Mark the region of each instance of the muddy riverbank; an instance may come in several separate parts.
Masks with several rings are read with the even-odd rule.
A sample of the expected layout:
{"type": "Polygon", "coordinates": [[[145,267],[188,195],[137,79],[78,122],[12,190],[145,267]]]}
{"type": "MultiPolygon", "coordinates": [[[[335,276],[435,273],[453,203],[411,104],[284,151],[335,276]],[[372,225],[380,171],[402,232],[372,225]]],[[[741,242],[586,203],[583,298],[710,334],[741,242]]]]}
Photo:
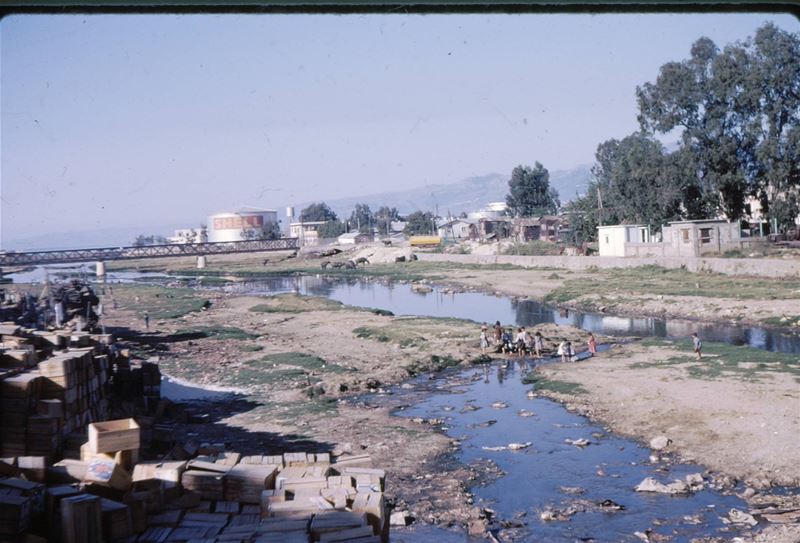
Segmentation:
{"type": "Polygon", "coordinates": [[[800,278],[747,277],[646,266],[635,268],[621,268],[577,270],[538,268],[529,269],[508,265],[484,265],[449,262],[393,262],[392,254],[408,253],[408,248],[387,248],[370,246],[350,248],[330,257],[308,252],[291,259],[282,254],[256,255],[220,255],[209,261],[209,266],[201,272],[195,269],[195,260],[190,258],[175,258],[156,261],[137,261],[109,264],[109,269],[161,271],[255,279],[295,273],[312,274],[324,273],[336,278],[352,277],[373,278],[416,282],[425,281],[449,286],[456,290],[472,290],[546,302],[555,306],[629,317],[676,318],[707,322],[743,324],[796,332],[800,327],[800,278]],[[342,263],[355,258],[365,258],[372,262],[353,270],[321,268],[322,263],[342,263]]]}

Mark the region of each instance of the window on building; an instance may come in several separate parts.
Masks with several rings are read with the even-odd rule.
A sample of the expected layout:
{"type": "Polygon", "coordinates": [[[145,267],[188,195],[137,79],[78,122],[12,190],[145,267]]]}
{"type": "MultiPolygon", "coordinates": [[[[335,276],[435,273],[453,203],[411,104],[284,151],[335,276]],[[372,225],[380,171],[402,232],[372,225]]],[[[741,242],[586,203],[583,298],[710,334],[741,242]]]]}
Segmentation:
{"type": "Polygon", "coordinates": [[[701,228],[700,231],[700,243],[702,244],[706,244],[711,243],[712,235],[712,229],[710,228],[701,228]]]}
{"type": "Polygon", "coordinates": [[[606,235],[604,237],[604,242],[607,246],[609,243],[609,237],[610,236],[606,235]]]}
{"type": "Polygon", "coordinates": [[[681,229],[681,238],[684,244],[685,243],[689,243],[690,235],[690,229],[686,228],[685,229],[681,229]]]}

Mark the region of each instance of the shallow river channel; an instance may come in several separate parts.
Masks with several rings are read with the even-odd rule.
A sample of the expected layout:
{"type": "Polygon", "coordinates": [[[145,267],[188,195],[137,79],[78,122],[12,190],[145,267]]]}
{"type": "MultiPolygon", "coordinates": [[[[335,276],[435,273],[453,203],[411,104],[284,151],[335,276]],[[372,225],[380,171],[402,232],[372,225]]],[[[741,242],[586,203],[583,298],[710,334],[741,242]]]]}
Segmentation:
{"type": "MultiPolygon", "coordinates": [[[[390,391],[394,405],[408,397],[409,407],[395,411],[398,416],[440,420],[439,429],[461,443],[456,457],[465,464],[490,460],[505,474],[489,484],[472,489],[480,506],[492,509],[498,518],[517,527],[514,541],[643,541],[635,532],[660,534],[677,543],[710,536],[729,538],[737,536],[738,529],[722,522],[732,508],[747,511],[747,504],[736,496],[707,489],[684,496],[634,492],[633,488],[648,476],[666,484],[704,470],[703,466],[650,461],[650,449],[613,435],[584,417],[573,414],[555,401],[527,396],[533,387],[522,383],[521,377],[530,367],[524,362],[497,361],[484,367],[448,373],[431,382],[426,377],[390,391]],[[590,444],[576,447],[567,441],[586,439],[590,444]],[[508,449],[510,443],[529,445],[519,450],[508,449]],[[542,520],[542,516],[556,516],[559,520],[542,520]]],[[[397,314],[466,318],[480,322],[497,320],[527,326],[544,322],[567,324],[608,335],[629,336],[687,337],[695,329],[706,339],[783,352],[800,352],[800,338],[763,329],[679,321],[613,317],[599,314],[565,313],[532,301],[520,301],[478,293],[416,293],[406,284],[388,285],[376,282],[330,280],[322,277],[294,277],[232,284],[224,290],[245,294],[263,294],[288,291],[326,296],[351,305],[385,309],[397,314]]],[[[417,535],[401,541],[451,541],[446,537],[417,535]]],[[[373,404],[383,403],[380,395],[360,399],[373,404]]]]}
{"type": "MultiPolygon", "coordinates": [[[[656,541],[659,534],[674,542],[687,542],[694,538],[718,536],[729,540],[739,534],[739,529],[721,522],[732,508],[747,511],[746,503],[734,495],[709,490],[707,480],[704,489],[691,494],[673,495],[634,492],[634,487],[648,476],[665,483],[704,471],[703,466],[650,461],[650,449],[614,435],[584,417],[573,414],[556,402],[527,395],[534,386],[521,383],[531,361],[496,361],[482,367],[446,372],[435,379],[422,377],[383,393],[360,397],[354,401],[379,405],[391,397],[391,405],[405,405],[396,411],[397,416],[437,420],[437,427],[460,444],[455,457],[465,464],[492,462],[503,472],[501,476],[472,489],[478,506],[491,509],[497,518],[514,527],[514,541],[602,541],[606,542],[643,541],[646,532],[656,541]],[[507,447],[512,443],[524,445],[517,451],[507,447]],[[569,443],[575,440],[586,440],[582,447],[569,443]]],[[[759,328],[646,318],[624,318],[600,314],[565,312],[536,302],[471,292],[452,293],[436,288],[430,293],[415,293],[408,284],[386,284],[377,281],[343,280],[306,276],[233,283],[221,288],[235,294],[271,294],[287,292],[326,296],[350,305],[384,309],[399,315],[450,317],[528,326],[546,322],[571,325],[602,334],[622,337],[643,336],[686,338],[695,330],[705,339],[781,352],[800,353],[800,337],[759,328]]],[[[393,542],[425,542],[486,541],[425,526],[409,531],[398,530],[393,542]]],[[[215,399],[224,393],[198,390],[167,380],[166,386],[179,399],[215,399]]]]}

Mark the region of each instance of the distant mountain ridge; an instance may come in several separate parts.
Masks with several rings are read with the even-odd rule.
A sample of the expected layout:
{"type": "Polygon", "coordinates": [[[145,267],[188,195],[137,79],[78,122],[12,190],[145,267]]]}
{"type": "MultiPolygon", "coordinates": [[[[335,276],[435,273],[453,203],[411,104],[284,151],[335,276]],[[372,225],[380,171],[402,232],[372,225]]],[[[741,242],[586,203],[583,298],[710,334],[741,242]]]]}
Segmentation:
{"type": "MultiPolygon", "coordinates": [[[[417,188],[399,191],[392,191],[355,197],[350,197],[325,201],[341,218],[348,217],[357,203],[367,204],[374,212],[383,205],[397,208],[402,215],[418,210],[437,211],[442,216],[449,214],[455,215],[483,208],[489,202],[505,201],[508,190],[509,174],[490,173],[485,175],[470,177],[454,183],[429,185],[417,188]]],[[[568,170],[559,170],[550,172],[550,183],[558,191],[562,204],[585,192],[590,180],[590,166],[582,165],[568,170]]],[[[307,203],[298,207],[298,211],[307,206],[307,203]]]]}

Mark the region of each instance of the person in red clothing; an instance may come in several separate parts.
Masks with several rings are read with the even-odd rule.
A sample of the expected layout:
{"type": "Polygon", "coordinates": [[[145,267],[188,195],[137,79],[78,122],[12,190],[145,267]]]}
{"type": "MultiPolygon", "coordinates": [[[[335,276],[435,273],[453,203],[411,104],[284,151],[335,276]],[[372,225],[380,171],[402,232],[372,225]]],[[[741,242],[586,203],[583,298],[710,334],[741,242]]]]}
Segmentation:
{"type": "Polygon", "coordinates": [[[594,356],[597,352],[597,344],[596,339],[593,334],[590,331],[589,336],[587,343],[590,356],[594,356]]]}

